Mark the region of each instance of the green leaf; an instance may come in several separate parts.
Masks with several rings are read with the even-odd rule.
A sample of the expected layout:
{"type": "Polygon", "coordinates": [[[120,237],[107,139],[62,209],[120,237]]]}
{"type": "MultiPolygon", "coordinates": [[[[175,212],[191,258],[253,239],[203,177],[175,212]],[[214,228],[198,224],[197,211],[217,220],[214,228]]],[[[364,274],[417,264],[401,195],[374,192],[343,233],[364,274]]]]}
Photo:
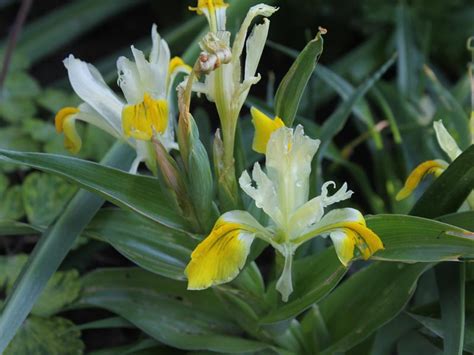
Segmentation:
{"type": "Polygon", "coordinates": [[[466,277],[465,263],[441,263],[435,267],[436,278],[438,286],[438,290],[441,309],[441,316],[444,339],[444,354],[449,355],[462,355],[463,351],[463,347],[465,326],[465,275],[466,277]]]}
{"type": "Polygon", "coordinates": [[[396,316],[405,306],[413,293],[418,279],[421,274],[432,266],[432,264],[421,263],[410,265],[398,263],[385,263],[377,262],[355,274],[332,293],[320,302],[320,309],[331,337],[331,345],[324,349],[322,354],[329,354],[350,349],[373,333],[378,328],[396,316]]]}
{"type": "Polygon", "coordinates": [[[17,333],[12,341],[5,351],[5,355],[17,355],[21,354],[38,355],[78,355],[83,354],[85,346],[81,339],[81,334],[79,330],[75,329],[75,325],[70,321],[66,319],[58,317],[47,319],[33,316],[27,319],[17,333]]]}
{"type": "MultiPolygon", "coordinates": [[[[80,191],[68,205],[56,224],[45,232],[30,256],[28,262],[24,268],[5,304],[0,319],[0,353],[5,349],[25,319],[50,278],[58,268],[61,262],[72,247],[76,239],[81,233],[103,203],[103,199],[84,191],[80,191]]],[[[102,163],[125,169],[129,168],[133,158],[133,154],[128,147],[118,142],[104,159],[102,163]]]]}
{"type": "Polygon", "coordinates": [[[419,199],[409,214],[430,218],[436,217],[450,213],[456,212],[474,188],[474,145],[473,145],[465,151],[453,162],[447,168],[430,186],[419,199]]]}
{"type": "Polygon", "coordinates": [[[4,289],[4,287],[8,288],[12,286],[14,282],[20,273],[22,268],[27,261],[27,255],[23,254],[17,254],[19,255],[7,256],[0,256],[0,288],[4,289]]]}
{"type": "Polygon", "coordinates": [[[474,229],[474,211],[468,211],[464,212],[461,212],[445,215],[437,218],[439,221],[459,227],[468,230],[473,231],[474,229]]]}
{"type": "Polygon", "coordinates": [[[39,227],[28,225],[29,224],[14,221],[0,221],[0,236],[11,236],[20,235],[37,234],[43,231],[39,227]]]}
{"type": "Polygon", "coordinates": [[[41,226],[49,226],[58,216],[64,209],[67,204],[74,194],[76,190],[75,186],[56,176],[35,172],[28,175],[24,181],[22,187],[22,193],[24,206],[28,220],[31,224],[41,226]]]}
{"type": "MultiPolygon", "coordinates": [[[[0,148],[23,151],[38,151],[39,147],[38,143],[34,141],[19,128],[15,127],[9,127],[5,128],[0,128],[0,148]]],[[[17,166],[11,164],[7,164],[0,160],[0,171],[11,172],[17,170],[17,166]]]]}
{"type": "MultiPolygon", "coordinates": [[[[335,253],[334,248],[329,248],[320,254],[300,259],[295,261],[293,270],[294,280],[294,290],[287,303],[279,302],[275,309],[261,319],[261,323],[273,323],[292,318],[296,316],[327,295],[338,283],[345,274],[347,270],[340,262],[335,253]]],[[[270,292],[276,292],[274,287],[269,287],[270,292]]]]}
{"type": "Polygon", "coordinates": [[[127,269],[115,269],[95,271],[84,278],[84,291],[79,306],[87,305],[104,308],[119,315],[132,323],[144,332],[163,343],[180,349],[193,350],[208,350],[223,353],[236,353],[257,351],[266,348],[267,344],[234,336],[239,330],[225,317],[226,313],[210,290],[197,292],[187,291],[185,283],[164,279],[143,270],[132,268],[127,269]]]}
{"type": "MultiPolygon", "coordinates": [[[[78,271],[74,270],[69,271],[62,271],[56,272],[48,282],[45,288],[34,307],[31,313],[38,316],[48,317],[60,311],[67,305],[72,303],[79,295],[81,288],[78,271]]],[[[5,286],[7,295],[11,293],[14,283],[28,259],[28,256],[24,254],[19,254],[11,256],[0,257],[0,263],[2,272],[0,274],[0,287],[5,286]]]]}
{"type": "MultiPolygon", "coordinates": [[[[444,338],[443,320],[434,318],[413,313],[408,313],[410,316],[439,337],[444,338]]],[[[472,320],[468,320],[465,325],[464,340],[464,350],[470,352],[470,353],[474,352],[474,323],[472,320]]]]}
{"type": "Polygon", "coordinates": [[[199,241],[191,238],[184,233],[163,226],[132,212],[116,209],[106,209],[100,211],[88,227],[86,233],[110,243],[116,250],[133,262],[145,269],[160,275],[178,280],[184,280],[184,270],[189,261],[191,253],[199,241]]]}
{"type": "Polygon", "coordinates": [[[49,317],[62,310],[66,306],[70,304],[78,298],[81,290],[81,282],[79,277],[79,273],[75,270],[71,270],[67,271],[60,271],[55,273],[50,279],[41,295],[32,310],[32,314],[44,317],[49,317]]]}
{"type": "Polygon", "coordinates": [[[0,155],[13,162],[25,164],[55,174],[75,183],[81,187],[97,194],[113,203],[136,212],[165,226],[183,231],[187,231],[187,223],[179,213],[169,197],[161,188],[156,178],[129,174],[122,171],[95,163],[70,157],[49,154],[35,153],[23,153],[4,150],[0,150],[0,155]]]}
{"type": "Polygon", "coordinates": [[[397,347],[397,353],[405,355],[417,355],[421,354],[440,355],[442,354],[442,351],[433,344],[424,336],[414,331],[411,331],[399,340],[397,347]]]}
{"type": "Polygon", "coordinates": [[[16,220],[21,218],[24,216],[25,212],[24,206],[22,198],[22,186],[17,185],[7,189],[2,195],[0,195],[2,203],[0,205],[0,220],[16,220]]]}
{"type": "Polygon", "coordinates": [[[374,259],[390,261],[415,262],[435,262],[447,260],[452,260],[457,261],[463,258],[470,258],[474,257],[474,242],[473,233],[451,225],[428,219],[418,217],[401,215],[377,215],[366,217],[367,224],[381,239],[384,245],[385,249],[377,252],[373,257],[374,259]]]}
{"type": "Polygon", "coordinates": [[[315,38],[309,42],[299,55],[281,82],[277,90],[275,97],[275,115],[283,119],[287,127],[292,125],[295,117],[303,94],[309,80],[316,66],[316,64],[323,50],[323,39],[320,31],[315,38]]]}

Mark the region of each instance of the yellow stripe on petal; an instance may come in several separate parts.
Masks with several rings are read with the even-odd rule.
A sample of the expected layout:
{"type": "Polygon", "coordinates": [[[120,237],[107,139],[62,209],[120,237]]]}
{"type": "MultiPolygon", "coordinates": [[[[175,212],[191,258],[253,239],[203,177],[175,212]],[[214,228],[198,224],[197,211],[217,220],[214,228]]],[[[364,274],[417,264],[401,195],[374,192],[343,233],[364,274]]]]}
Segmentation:
{"type": "Polygon", "coordinates": [[[286,125],[284,123],[278,116],[273,120],[255,107],[251,107],[252,122],[255,128],[255,133],[252,148],[255,151],[259,153],[265,154],[267,145],[273,132],[286,125]]]}
{"type": "Polygon", "coordinates": [[[64,143],[65,148],[71,152],[71,153],[76,154],[80,151],[82,145],[82,141],[75,127],[76,115],[79,111],[79,109],[72,107],[65,107],[58,112],[55,117],[55,126],[58,133],[64,133],[65,136],[64,143]]]}
{"type": "Polygon", "coordinates": [[[193,290],[198,290],[207,288],[211,286],[228,282],[234,279],[244,265],[247,257],[250,250],[250,246],[254,238],[252,234],[245,230],[242,225],[218,220],[209,236],[198,245],[191,255],[191,260],[186,268],[185,273],[188,278],[188,289],[193,290]]]}
{"type": "Polygon", "coordinates": [[[125,105],[122,111],[122,124],[124,133],[126,137],[132,137],[141,140],[150,140],[155,132],[160,134],[164,133],[168,125],[168,114],[169,114],[167,101],[163,99],[153,99],[149,94],[145,93],[143,102],[135,105],[125,105]]]}
{"type": "Polygon", "coordinates": [[[396,196],[396,200],[399,201],[404,199],[411,195],[412,193],[420,183],[428,174],[432,174],[438,177],[447,168],[448,164],[441,160],[431,160],[423,163],[417,166],[408,177],[403,188],[400,190],[396,196]]]}

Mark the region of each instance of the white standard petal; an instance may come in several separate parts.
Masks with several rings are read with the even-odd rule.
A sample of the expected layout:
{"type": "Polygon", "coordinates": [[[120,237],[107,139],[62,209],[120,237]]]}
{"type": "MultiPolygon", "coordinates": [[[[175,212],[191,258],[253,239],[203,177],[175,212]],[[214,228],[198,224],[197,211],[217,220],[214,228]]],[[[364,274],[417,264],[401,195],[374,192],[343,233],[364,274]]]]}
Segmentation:
{"type": "Polygon", "coordinates": [[[279,208],[278,196],[273,183],[261,169],[259,163],[255,163],[252,174],[252,177],[255,183],[255,188],[252,184],[252,180],[246,171],[243,172],[239,180],[239,183],[243,191],[254,200],[257,207],[262,209],[279,227],[283,226],[285,222],[282,218],[282,214],[279,208]]]}
{"type": "Polygon", "coordinates": [[[128,59],[124,57],[121,57],[117,60],[118,78],[117,84],[122,90],[126,99],[129,104],[136,104],[140,103],[143,99],[145,93],[141,85],[141,81],[136,65],[128,59]]]}
{"type": "Polygon", "coordinates": [[[271,136],[267,146],[266,161],[267,171],[270,179],[274,184],[278,194],[280,207],[284,216],[287,218],[299,207],[303,205],[308,199],[309,187],[309,178],[311,171],[311,162],[319,146],[320,141],[312,139],[304,134],[303,126],[298,125],[294,131],[290,128],[283,127],[274,132],[271,136]]]}
{"type": "Polygon", "coordinates": [[[269,17],[278,10],[278,8],[263,4],[259,4],[250,8],[237,34],[233,44],[232,53],[233,56],[240,57],[242,53],[245,42],[245,38],[247,37],[247,33],[248,29],[252,22],[255,17],[260,16],[269,17]]]}
{"type": "Polygon", "coordinates": [[[121,126],[121,115],[123,103],[107,85],[96,68],[70,55],[69,57],[64,60],[64,64],[67,69],[69,78],[71,85],[78,96],[87,103],[106,120],[109,125],[120,135],[122,131],[121,126]]]}
{"type": "Polygon", "coordinates": [[[437,139],[440,146],[443,150],[449,157],[453,162],[462,152],[453,138],[444,126],[441,120],[434,122],[434,127],[436,134],[437,139]]]}
{"type": "Polygon", "coordinates": [[[254,77],[264,49],[266,40],[267,39],[270,21],[265,18],[263,24],[257,25],[254,28],[246,43],[246,58],[244,76],[244,81],[252,77],[254,77]]]}

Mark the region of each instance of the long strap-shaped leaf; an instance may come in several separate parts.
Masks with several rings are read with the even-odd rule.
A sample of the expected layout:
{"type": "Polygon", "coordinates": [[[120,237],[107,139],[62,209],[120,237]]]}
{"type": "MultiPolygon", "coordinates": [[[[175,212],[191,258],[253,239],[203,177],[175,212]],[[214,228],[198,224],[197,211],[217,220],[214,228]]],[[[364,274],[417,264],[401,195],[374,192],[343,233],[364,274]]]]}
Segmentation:
{"type": "Polygon", "coordinates": [[[187,232],[187,225],[185,220],[176,210],[171,197],[161,188],[157,179],[150,177],[129,174],[114,168],[107,167],[99,164],[75,158],[57,155],[40,153],[25,153],[0,149],[0,158],[4,157],[13,162],[23,164],[55,174],[73,182],[90,191],[98,194],[109,201],[120,206],[134,211],[167,227],[187,232]]]}
{"type": "MultiPolygon", "coordinates": [[[[41,293],[49,279],[58,268],[60,264],[69,251],[78,235],[83,231],[103,203],[103,198],[86,191],[82,190],[76,194],[54,226],[45,232],[35,248],[17,281],[12,292],[8,298],[2,312],[0,320],[0,353],[2,353],[28,315],[38,297],[41,293]]],[[[130,166],[133,154],[128,147],[117,142],[101,163],[125,169],[130,166]]]]}
{"type": "Polygon", "coordinates": [[[457,211],[469,194],[474,188],[474,144],[457,158],[439,178],[434,181],[416,203],[410,214],[429,218],[433,218],[457,211]]]}

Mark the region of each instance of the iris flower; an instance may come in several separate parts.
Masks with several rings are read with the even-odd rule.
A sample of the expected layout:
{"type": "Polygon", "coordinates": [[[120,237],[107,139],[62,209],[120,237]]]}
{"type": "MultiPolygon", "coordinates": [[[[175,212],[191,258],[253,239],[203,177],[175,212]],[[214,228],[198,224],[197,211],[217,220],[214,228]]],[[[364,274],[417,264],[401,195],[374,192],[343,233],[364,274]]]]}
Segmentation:
{"type": "MultiPolygon", "coordinates": [[[[427,175],[431,174],[438,178],[449,166],[449,162],[439,159],[435,160],[430,160],[422,163],[415,168],[408,177],[402,189],[398,193],[396,197],[397,200],[401,200],[410,196],[420,183],[427,175]]],[[[462,152],[454,139],[449,133],[441,121],[434,122],[434,127],[437,139],[439,145],[449,158],[453,162],[462,152]]],[[[470,208],[474,210],[474,192],[471,192],[467,199],[470,208]]],[[[474,111],[471,116],[471,124],[472,144],[474,144],[474,111]]]]}
{"type": "Polygon", "coordinates": [[[166,42],[158,35],[156,25],[153,24],[151,33],[152,41],[152,48],[148,60],[141,50],[131,47],[134,62],[122,56],[117,60],[118,78],[118,85],[122,90],[125,100],[114,93],[105,82],[98,70],[92,65],[78,59],[71,55],[64,60],[65,65],[71,85],[76,93],[83,101],[78,107],[67,107],[60,110],[57,114],[55,120],[57,131],[65,133],[65,147],[73,153],[78,153],[81,148],[82,142],[75,126],[76,120],[87,122],[107,132],[118,139],[123,139],[136,150],[137,156],[131,168],[131,172],[135,173],[140,162],[151,160],[151,145],[149,141],[153,138],[159,139],[168,150],[178,147],[174,138],[174,122],[171,107],[170,95],[173,82],[176,75],[180,72],[190,73],[190,68],[178,56],[170,60],[170,51],[166,42]]]}
{"type": "Polygon", "coordinates": [[[292,292],[292,268],[293,254],[299,246],[317,236],[330,237],[334,245],[338,257],[342,264],[346,265],[355,257],[360,256],[366,260],[378,250],[383,249],[383,244],[377,235],[367,227],[363,216],[358,210],[351,208],[334,209],[328,212],[327,208],[331,205],[350,198],[352,194],[346,183],[331,195],[329,191],[330,187],[336,188],[336,184],[330,181],[323,184],[320,195],[309,200],[309,179],[311,171],[311,162],[321,142],[305,135],[301,124],[294,129],[271,124],[272,120],[253,108],[254,123],[257,129],[255,134],[254,147],[260,148],[265,145],[266,173],[257,162],[253,168],[252,177],[245,171],[238,180],[242,189],[269,218],[270,222],[268,226],[262,226],[249,212],[237,210],[228,212],[220,216],[210,234],[197,246],[185,271],[188,278],[188,289],[197,290],[228,282],[235,278],[244,266],[252,243],[256,237],[269,244],[285,258],[283,270],[276,287],[285,302],[292,292]]]}

